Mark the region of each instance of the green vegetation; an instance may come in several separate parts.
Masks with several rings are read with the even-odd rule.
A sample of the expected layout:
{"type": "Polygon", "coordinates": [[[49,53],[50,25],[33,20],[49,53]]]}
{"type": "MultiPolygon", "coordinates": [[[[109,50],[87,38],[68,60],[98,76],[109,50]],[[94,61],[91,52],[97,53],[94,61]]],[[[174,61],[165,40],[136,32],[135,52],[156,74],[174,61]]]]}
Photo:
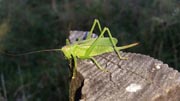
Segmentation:
{"type": "MultiPolygon", "coordinates": [[[[30,51],[54,48],[60,48],[63,46],[70,30],[90,30],[94,18],[98,18],[102,23],[103,25],[107,25],[111,30],[113,36],[119,40],[118,46],[126,45],[126,44],[139,41],[140,43],[139,47],[128,49],[128,51],[140,53],[152,56],[163,61],[176,69],[180,70],[180,47],[180,19],[179,21],[180,15],[179,0],[135,0],[137,1],[117,0],[108,1],[102,0],[94,0],[90,1],[86,0],[78,0],[74,1],[64,0],[66,1],[58,0],[45,0],[41,1],[33,0],[0,0],[0,50],[10,53],[22,53],[30,51]]],[[[0,87],[0,98],[7,96],[9,101],[20,99],[31,101],[51,101],[52,99],[55,101],[68,101],[68,82],[69,78],[68,65],[61,52],[50,52],[48,53],[41,53],[17,57],[11,57],[0,53],[0,74],[1,78],[0,87]],[[3,82],[5,83],[6,89],[3,89],[3,82]]]]}

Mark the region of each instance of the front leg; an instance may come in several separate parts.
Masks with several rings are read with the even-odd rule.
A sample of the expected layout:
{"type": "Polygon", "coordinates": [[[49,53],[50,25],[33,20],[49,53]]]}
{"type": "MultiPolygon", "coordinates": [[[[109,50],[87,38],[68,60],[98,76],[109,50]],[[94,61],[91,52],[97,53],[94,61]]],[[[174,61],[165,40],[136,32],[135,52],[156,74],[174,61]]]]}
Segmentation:
{"type": "Polygon", "coordinates": [[[73,66],[72,70],[73,68],[72,79],[75,79],[77,66],[77,57],[73,55],[72,56],[72,57],[74,61],[74,68],[73,66]]]}

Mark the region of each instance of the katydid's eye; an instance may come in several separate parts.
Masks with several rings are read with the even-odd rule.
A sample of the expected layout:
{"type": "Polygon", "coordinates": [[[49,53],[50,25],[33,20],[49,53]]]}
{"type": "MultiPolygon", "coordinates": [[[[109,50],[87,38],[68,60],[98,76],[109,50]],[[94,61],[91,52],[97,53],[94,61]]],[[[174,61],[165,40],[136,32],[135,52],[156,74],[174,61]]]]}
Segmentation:
{"type": "Polygon", "coordinates": [[[77,41],[80,39],[76,38],[76,42],[77,41]]]}

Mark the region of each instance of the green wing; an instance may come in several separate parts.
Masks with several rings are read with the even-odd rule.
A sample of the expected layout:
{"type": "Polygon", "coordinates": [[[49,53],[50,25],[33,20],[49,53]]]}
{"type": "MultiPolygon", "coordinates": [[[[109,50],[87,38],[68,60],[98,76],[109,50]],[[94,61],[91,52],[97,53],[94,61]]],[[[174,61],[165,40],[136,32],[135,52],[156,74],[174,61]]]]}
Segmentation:
{"type": "MultiPolygon", "coordinates": [[[[102,38],[101,38],[96,41],[97,43],[93,50],[92,51],[88,56],[85,56],[86,51],[90,48],[91,48],[92,43],[97,39],[92,38],[94,39],[90,39],[76,43],[77,44],[75,50],[74,48],[74,53],[76,53],[76,55],[80,58],[87,58],[93,56],[99,55],[105,53],[114,51],[114,49],[111,41],[110,38],[104,38],[106,37],[102,38]]],[[[116,45],[117,43],[118,42],[116,38],[113,38],[113,41],[116,45]]]]}
{"type": "MultiPolygon", "coordinates": [[[[101,38],[97,40],[97,44],[95,45],[100,46],[112,46],[112,41],[111,43],[110,38],[103,37],[105,38],[101,38]]],[[[78,45],[83,47],[84,46],[91,46],[92,44],[96,39],[97,38],[92,38],[87,40],[81,41],[77,43],[78,45]]],[[[117,44],[118,40],[115,38],[113,38],[114,45],[115,44],[117,44]]]]}
{"type": "Polygon", "coordinates": [[[94,48],[90,54],[90,56],[95,56],[100,55],[104,53],[113,52],[114,50],[113,46],[96,46],[98,47],[94,47],[94,48]]]}
{"type": "MultiPolygon", "coordinates": [[[[112,43],[109,38],[101,38],[97,40],[97,44],[96,45],[89,55],[87,56],[85,56],[86,51],[90,48],[91,48],[92,43],[96,40],[95,39],[91,39],[83,41],[80,41],[82,42],[78,44],[75,50],[75,51],[77,55],[77,56],[82,57],[86,57],[84,58],[88,57],[100,55],[104,53],[111,52],[115,51],[114,50],[114,48],[112,44],[112,43]]],[[[135,43],[131,44],[119,47],[115,47],[118,49],[116,50],[121,50],[125,49],[138,45],[138,43],[135,43]]],[[[118,42],[116,38],[113,38],[113,41],[116,46],[117,43],[118,42]]]]}
{"type": "MultiPolygon", "coordinates": [[[[94,56],[104,54],[102,53],[113,52],[114,50],[115,49],[111,46],[112,47],[108,46],[96,46],[98,47],[94,47],[94,48],[90,54],[90,56],[94,56]]],[[[125,45],[120,47],[116,47],[118,51],[121,50],[133,47],[139,44],[137,43],[131,43],[133,44],[125,45]]]]}

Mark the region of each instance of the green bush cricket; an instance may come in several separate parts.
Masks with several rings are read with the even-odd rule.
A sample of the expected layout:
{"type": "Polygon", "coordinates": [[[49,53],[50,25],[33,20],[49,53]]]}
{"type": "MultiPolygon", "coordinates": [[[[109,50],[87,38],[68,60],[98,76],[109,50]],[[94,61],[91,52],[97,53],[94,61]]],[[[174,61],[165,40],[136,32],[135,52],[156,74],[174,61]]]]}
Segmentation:
{"type": "MultiPolygon", "coordinates": [[[[111,33],[109,29],[110,28],[104,27],[102,30],[100,23],[98,19],[95,19],[90,31],[87,36],[85,40],[80,40],[72,44],[68,44],[69,42],[67,39],[67,44],[60,49],[54,49],[42,50],[25,53],[16,55],[12,55],[15,56],[17,56],[30,54],[39,52],[48,51],[62,51],[65,57],[69,60],[73,59],[74,60],[74,64],[72,76],[72,79],[74,79],[76,74],[77,62],[77,58],[80,59],[91,59],[99,69],[103,71],[107,71],[98,64],[98,62],[92,57],[95,56],[100,55],[104,53],[111,52],[115,51],[120,59],[127,59],[125,58],[120,56],[119,50],[125,49],[138,45],[138,43],[134,43],[132,44],[119,47],[116,46],[116,45],[118,41],[116,38],[113,38],[111,33]],[[91,36],[96,26],[97,25],[100,31],[100,33],[99,37],[95,38],[91,38],[91,36]],[[104,37],[104,34],[106,33],[106,31],[109,37],[104,37]]],[[[13,54],[8,54],[11,55],[13,54]]]]}

